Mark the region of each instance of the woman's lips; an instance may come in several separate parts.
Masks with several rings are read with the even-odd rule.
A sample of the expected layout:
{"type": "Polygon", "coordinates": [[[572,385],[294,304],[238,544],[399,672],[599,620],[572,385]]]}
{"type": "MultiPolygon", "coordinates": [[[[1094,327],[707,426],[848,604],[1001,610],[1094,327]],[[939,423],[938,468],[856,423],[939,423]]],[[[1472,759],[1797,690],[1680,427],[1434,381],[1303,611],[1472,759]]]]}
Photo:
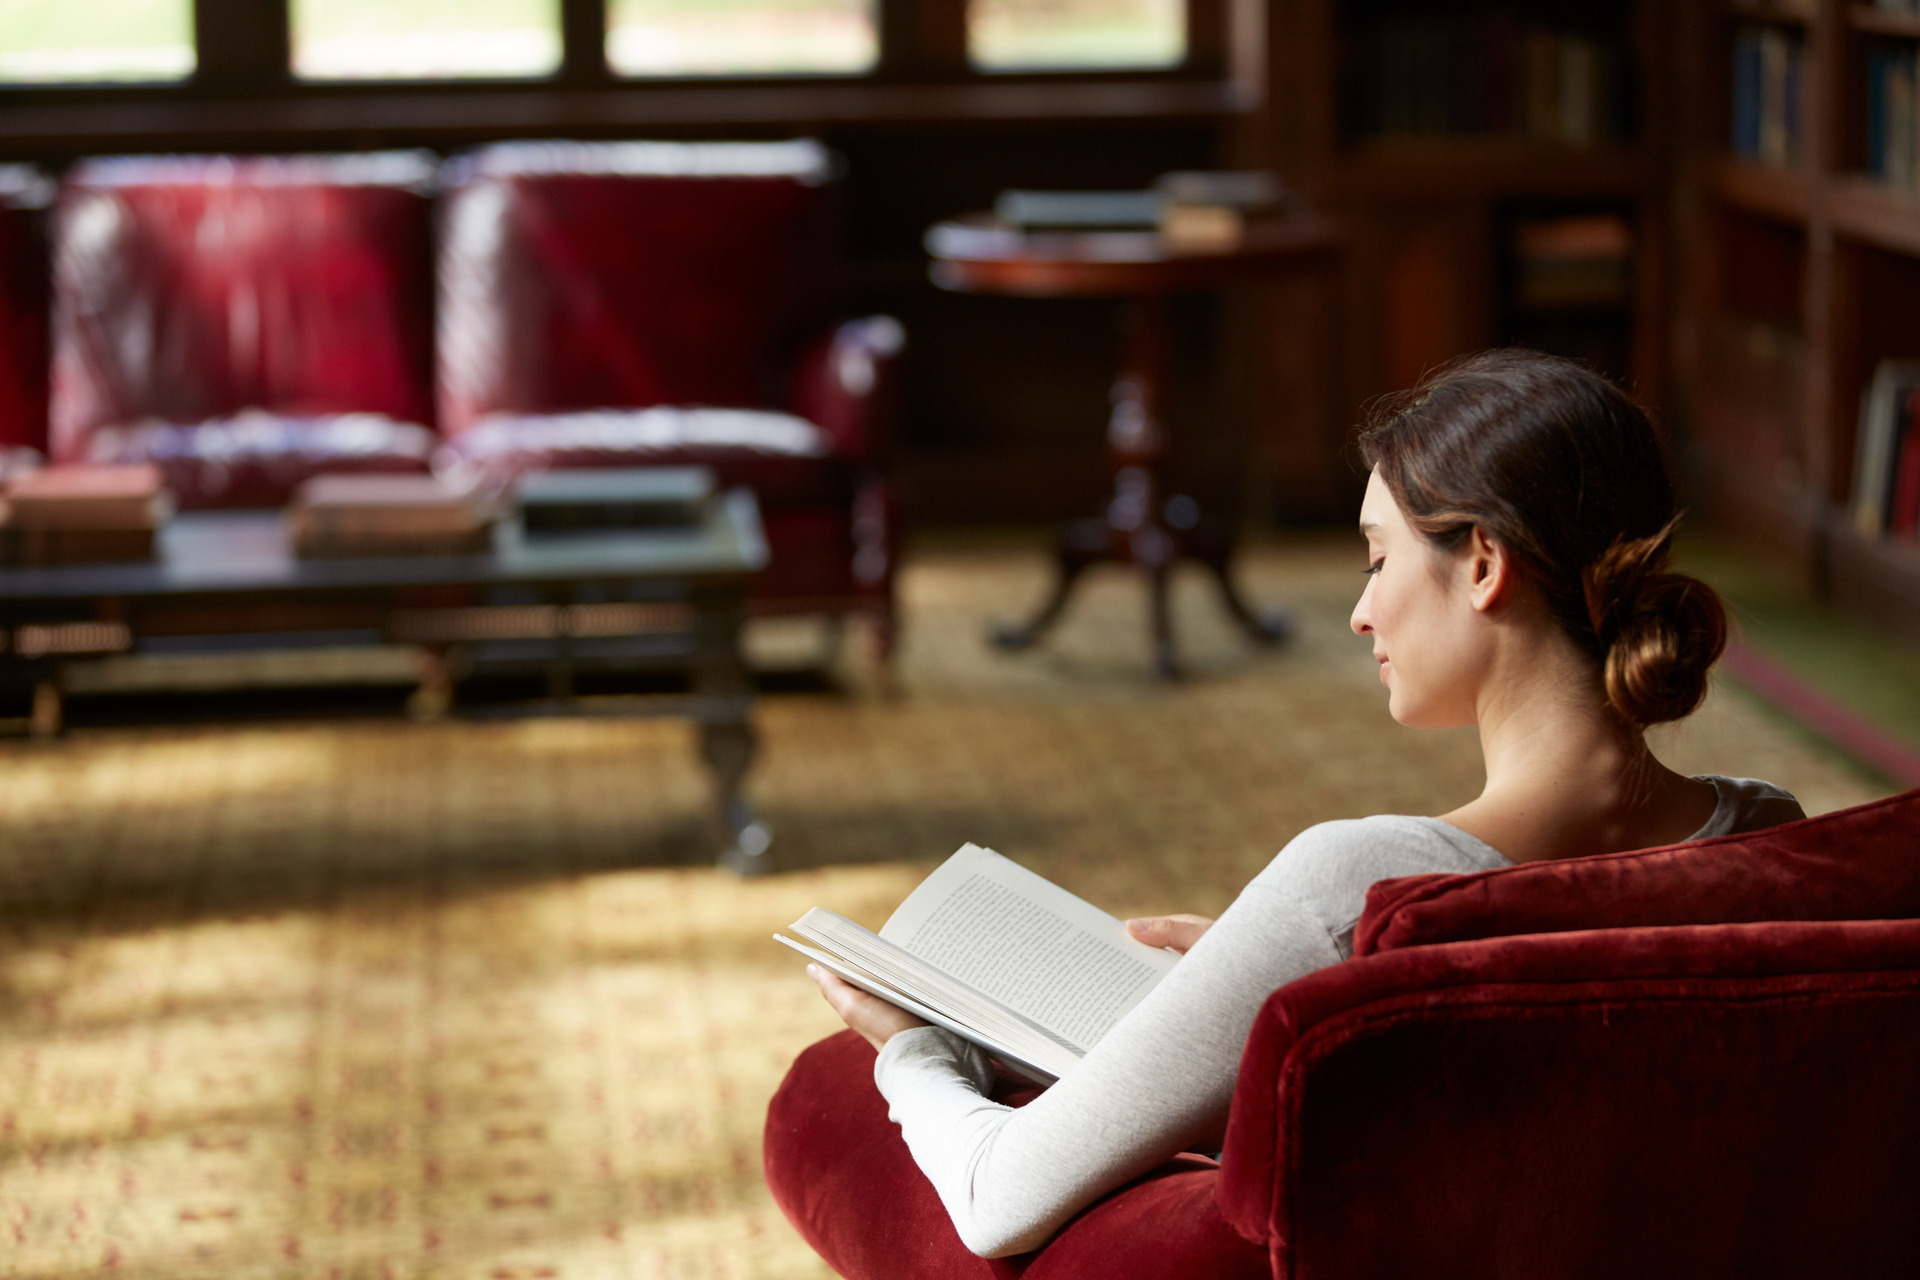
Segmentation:
{"type": "Polygon", "coordinates": [[[1389,659],[1383,656],[1376,655],[1376,660],[1379,664],[1379,677],[1382,683],[1386,683],[1386,677],[1390,663],[1389,659]]]}

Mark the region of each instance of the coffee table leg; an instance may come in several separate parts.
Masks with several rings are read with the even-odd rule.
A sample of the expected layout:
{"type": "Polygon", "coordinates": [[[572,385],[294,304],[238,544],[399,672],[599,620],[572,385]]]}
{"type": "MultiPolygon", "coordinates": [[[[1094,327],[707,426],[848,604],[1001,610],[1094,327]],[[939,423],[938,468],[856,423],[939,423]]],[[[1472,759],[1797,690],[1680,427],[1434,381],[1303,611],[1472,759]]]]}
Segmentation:
{"type": "Polygon", "coordinates": [[[701,754],[715,780],[718,813],[726,840],[717,864],[744,876],[758,876],[772,871],[771,831],[754,813],[744,794],[744,783],[757,748],[757,734],[751,719],[752,686],[741,643],[744,612],[743,594],[738,589],[696,594],[694,693],[700,704],[701,754]]]}
{"type": "Polygon", "coordinates": [[[422,648],[418,658],[419,684],[407,703],[408,712],[414,719],[429,723],[443,720],[452,707],[454,689],[448,647],[435,645],[422,648]]]}
{"type": "Polygon", "coordinates": [[[34,687],[29,723],[29,735],[36,739],[48,739],[60,737],[64,729],[64,701],[62,691],[56,677],[48,677],[37,682],[34,687]]]}

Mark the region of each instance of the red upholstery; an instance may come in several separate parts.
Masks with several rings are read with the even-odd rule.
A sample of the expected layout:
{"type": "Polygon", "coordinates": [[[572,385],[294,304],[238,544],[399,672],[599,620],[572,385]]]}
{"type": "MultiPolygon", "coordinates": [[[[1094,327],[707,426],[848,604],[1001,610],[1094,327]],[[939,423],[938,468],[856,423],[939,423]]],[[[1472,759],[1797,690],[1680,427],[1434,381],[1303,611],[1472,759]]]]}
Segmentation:
{"type": "Polygon", "coordinates": [[[771,411],[657,407],[647,409],[489,416],[454,439],[439,454],[435,464],[443,474],[496,488],[522,472],[560,467],[705,464],[724,471],[724,484],[752,486],[765,506],[847,502],[849,479],[846,466],[832,456],[833,442],[822,430],[801,418],[771,411]]]}
{"type": "Polygon", "coordinates": [[[332,157],[111,159],[82,162],[64,183],[55,219],[54,324],[51,448],[58,461],[130,457],[144,440],[167,446],[163,461],[184,505],[272,505],[317,468],[420,470],[431,447],[431,156],[411,152],[332,157]],[[201,457],[199,424],[246,416],[249,441],[265,443],[262,414],[300,424],[343,414],[377,414],[393,421],[381,448],[369,448],[369,430],[349,432],[357,447],[345,461],[326,456],[326,442],[340,433],[299,424],[278,428],[297,448],[272,465],[233,467],[233,431],[208,434],[217,456],[201,457]]]}
{"type": "Polygon", "coordinates": [[[54,189],[47,177],[28,166],[0,165],[0,479],[22,449],[44,452],[47,441],[49,267],[45,239],[45,209],[54,189]]]}
{"type": "Polygon", "coordinates": [[[547,466],[702,462],[725,483],[751,485],[761,498],[772,562],[753,588],[756,608],[808,611],[863,603],[890,619],[898,533],[881,429],[892,363],[902,341],[898,323],[881,316],[828,328],[821,326],[832,159],[817,143],[514,143],[485,148],[450,167],[443,213],[438,328],[438,401],[446,445],[437,466],[502,482],[520,471],[547,466]],[[764,415],[756,424],[698,414],[694,410],[751,410],[764,415]]]}
{"type": "Polygon", "coordinates": [[[1595,857],[1531,863],[1470,876],[1426,875],[1383,881],[1372,887],[1355,935],[1355,954],[1495,936],[1585,929],[1764,921],[1920,919],[1920,789],[1866,805],[1752,833],[1595,857]]]}
{"type": "Polygon", "coordinates": [[[189,508],[272,505],[285,501],[305,480],[319,473],[425,471],[436,439],[427,429],[376,414],[348,414],[314,418],[283,418],[257,411],[185,425],[154,422],[100,428],[89,437],[85,459],[95,463],[153,463],[159,467],[178,505],[189,508]]]}
{"type": "Polygon", "coordinates": [[[1920,811],[1914,794],[1763,832],[1673,848],[1455,878],[1451,896],[1426,883],[1426,937],[1442,935],[1446,903],[1462,903],[1459,928],[1496,919],[1483,905],[1497,894],[1507,923],[1553,922],[1554,931],[1383,950],[1309,976],[1272,995],[1247,1042],[1219,1170],[1161,1171],[1081,1214],[1039,1254],[992,1265],[967,1255],[883,1111],[864,1044],[837,1036],[802,1055],[770,1108],[765,1147],[769,1186],[803,1235],[847,1277],[993,1276],[1018,1267],[1030,1278],[1251,1275],[1365,1278],[1908,1276],[1920,1269],[1920,1109],[1911,1104],[1920,1069],[1920,920],[1855,918],[1920,855],[1920,811]],[[1798,919],[1638,928],[1635,915],[1668,897],[1692,901],[1685,914],[1708,916],[1717,891],[1743,916],[1764,909],[1760,891],[1740,897],[1747,876],[1779,887],[1798,919]],[[1570,903],[1581,893],[1595,927],[1576,928],[1570,903]]]}
{"type": "Polygon", "coordinates": [[[1920,1268],[1920,1110],[1912,1102],[1920,1067],[1920,921],[1754,924],[1590,931],[1491,939],[1373,955],[1302,979],[1271,998],[1248,1038],[1219,1182],[1221,1207],[1242,1232],[1268,1242],[1275,1276],[1447,1280],[1548,1276],[1720,1277],[1911,1276],[1920,1268]]]}

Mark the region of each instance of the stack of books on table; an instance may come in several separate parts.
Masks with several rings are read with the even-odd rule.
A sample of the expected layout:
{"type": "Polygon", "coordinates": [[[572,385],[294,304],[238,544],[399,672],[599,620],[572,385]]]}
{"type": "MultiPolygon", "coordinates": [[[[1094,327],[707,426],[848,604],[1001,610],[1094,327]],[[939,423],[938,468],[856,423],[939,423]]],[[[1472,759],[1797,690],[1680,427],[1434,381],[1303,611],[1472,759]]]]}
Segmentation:
{"type": "Polygon", "coordinates": [[[491,546],[490,513],[476,496],[427,474],[337,474],[316,476],[300,486],[287,513],[291,545],[299,558],[355,558],[470,555],[486,551],[491,546]]]}
{"type": "Polygon", "coordinates": [[[646,468],[567,469],[523,474],[513,487],[512,502],[520,529],[529,540],[543,542],[616,534],[685,532],[699,528],[716,493],[716,475],[706,467],[654,467],[646,468]]]}
{"type": "Polygon", "coordinates": [[[155,533],[172,514],[172,501],[157,467],[143,464],[56,466],[12,478],[0,494],[0,563],[10,567],[37,567],[139,561],[153,558],[155,533]]]}

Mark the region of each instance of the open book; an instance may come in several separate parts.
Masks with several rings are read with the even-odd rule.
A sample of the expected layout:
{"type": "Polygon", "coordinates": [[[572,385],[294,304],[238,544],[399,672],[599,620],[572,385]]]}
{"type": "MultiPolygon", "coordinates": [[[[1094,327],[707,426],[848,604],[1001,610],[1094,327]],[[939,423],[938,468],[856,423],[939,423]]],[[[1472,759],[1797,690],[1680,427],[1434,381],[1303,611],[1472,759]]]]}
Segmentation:
{"type": "Polygon", "coordinates": [[[800,940],[776,934],[775,938],[868,992],[968,1039],[1014,1069],[1044,1085],[1062,1076],[1178,962],[1178,955],[1133,941],[1121,921],[996,853],[968,843],[933,872],[900,906],[877,934],[833,912],[815,908],[790,927],[800,940]]]}

